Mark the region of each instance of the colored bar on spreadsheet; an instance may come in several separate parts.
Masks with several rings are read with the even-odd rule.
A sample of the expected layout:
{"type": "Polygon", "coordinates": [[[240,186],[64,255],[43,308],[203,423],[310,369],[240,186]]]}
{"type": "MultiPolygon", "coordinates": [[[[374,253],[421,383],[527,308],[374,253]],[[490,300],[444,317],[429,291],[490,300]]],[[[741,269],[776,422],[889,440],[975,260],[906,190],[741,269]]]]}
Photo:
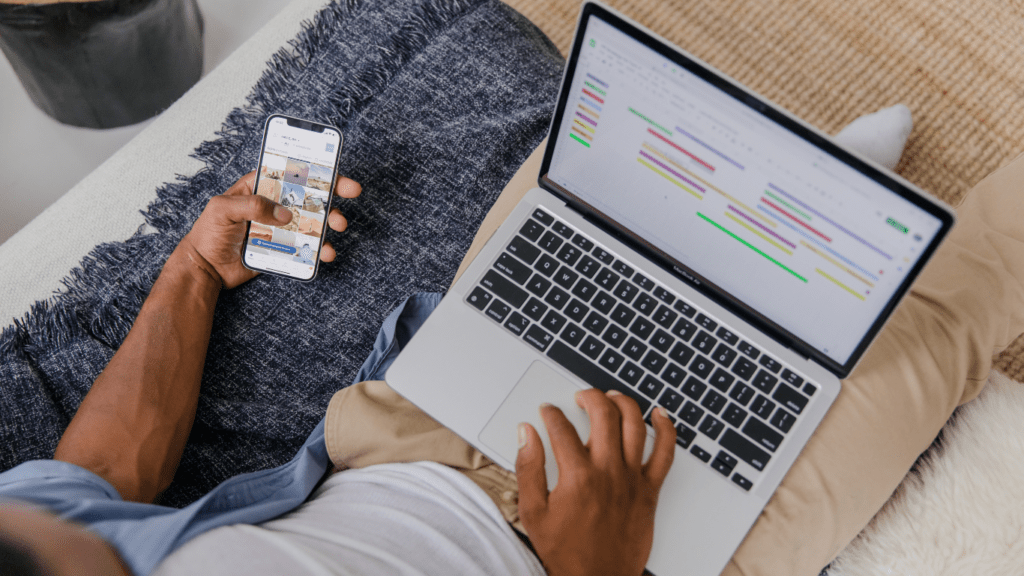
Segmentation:
{"type": "Polygon", "coordinates": [[[730,204],[728,208],[741,216],[767,233],[785,244],[791,248],[796,250],[796,244],[788,240],[765,226],[751,217],[730,204]]]}
{"type": "Polygon", "coordinates": [[[673,179],[668,175],[661,171],[657,168],[638,157],[637,161],[654,172],[688,193],[701,200],[704,198],[699,194],[673,179]]]}
{"type": "Polygon", "coordinates": [[[805,241],[801,239],[801,245],[805,247],[837,267],[843,270],[852,276],[870,287],[874,287],[874,284],[857,274],[837,260],[815,248],[805,241]]]}
{"type": "Polygon", "coordinates": [[[581,136],[587,140],[592,142],[592,136],[585,133],[576,126],[572,126],[572,130],[576,132],[581,136]]]}
{"type": "Polygon", "coordinates": [[[811,235],[773,212],[762,205],[757,206],[764,213],[795,232],[801,235],[848,265],[862,273],[866,276],[876,281],[880,281],[879,277],[873,274],[811,235]]]}
{"type": "Polygon", "coordinates": [[[854,296],[863,301],[865,300],[865,297],[844,284],[838,280],[829,275],[817,267],[815,271],[838,286],[842,288],[854,296]]]}
{"type": "Polygon", "coordinates": [[[586,116],[579,112],[576,112],[575,114],[586,121],[592,125],[596,127],[597,125],[596,121],[586,116]]]}
{"type": "Polygon", "coordinates": [[[599,84],[606,89],[610,86],[605,82],[599,79],[595,76],[590,73],[587,73],[586,76],[590,78],[599,84]]]}
{"type": "Polygon", "coordinates": [[[774,209],[821,238],[828,242],[832,241],[830,238],[814,228],[805,223],[777,205],[762,196],[761,201],[774,209]]]}
{"type": "Polygon", "coordinates": [[[806,220],[811,221],[812,217],[783,199],[769,191],[766,190],[764,193],[779,203],[785,206],[790,209],[794,212],[804,217],[806,220]]]}
{"type": "Polygon", "coordinates": [[[707,216],[697,211],[698,216],[708,222],[754,251],[802,281],[806,283],[807,279],[800,275],[749,243],[707,216]]]}
{"type": "Polygon", "coordinates": [[[675,126],[675,130],[699,144],[718,156],[742,170],[746,168],[745,167],[726,155],[702,141],[678,126],[675,126]]]}
{"type": "Polygon", "coordinates": [[[693,154],[667,138],[649,128],[648,129],[649,133],[657,137],[677,150],[686,155],[701,165],[709,169],[713,172],[715,168],[704,160],[693,154]]]}
{"type": "Polygon", "coordinates": [[[601,106],[594,102],[588,98],[581,96],[580,101],[585,104],[598,111],[603,111],[601,106]]]}
{"type": "Polygon", "coordinates": [[[576,134],[570,133],[569,136],[574,139],[588,148],[590,148],[590,144],[577,136],[576,134]]]}
{"type": "Polygon", "coordinates": [[[680,180],[688,184],[703,193],[706,193],[706,189],[696,184],[663,163],[641,150],[639,154],[675,176],[680,180]]]}
{"type": "Polygon", "coordinates": [[[599,119],[600,115],[595,111],[584,105],[581,103],[578,104],[578,108],[595,119],[599,119]]]}
{"type": "Polygon", "coordinates": [[[599,102],[599,103],[604,104],[604,99],[598,96],[594,93],[588,89],[585,88],[581,91],[585,94],[599,102]]]}
{"type": "Polygon", "coordinates": [[[759,237],[781,251],[790,256],[793,254],[791,250],[781,245],[747,223],[742,221],[734,214],[730,212],[725,212],[724,215],[736,223],[742,226],[752,233],[759,237]]]}
{"type": "Polygon", "coordinates": [[[573,125],[581,128],[593,134],[595,133],[595,129],[591,126],[586,125],[578,119],[573,119],[574,124],[573,125]]]}
{"type": "Polygon", "coordinates": [[[629,106],[628,110],[650,124],[658,128],[663,131],[667,134],[672,135],[671,131],[658,124],[649,118],[645,115],[636,110],[629,106]]]}
{"type": "Polygon", "coordinates": [[[590,88],[603,96],[606,96],[606,92],[592,83],[585,81],[584,84],[590,88]]]}
{"type": "Polygon", "coordinates": [[[881,255],[887,259],[892,261],[892,257],[883,251],[847,229],[841,225],[833,221],[805,203],[786,192],[774,184],[769,183],[768,186],[827,222],[881,255]]]}

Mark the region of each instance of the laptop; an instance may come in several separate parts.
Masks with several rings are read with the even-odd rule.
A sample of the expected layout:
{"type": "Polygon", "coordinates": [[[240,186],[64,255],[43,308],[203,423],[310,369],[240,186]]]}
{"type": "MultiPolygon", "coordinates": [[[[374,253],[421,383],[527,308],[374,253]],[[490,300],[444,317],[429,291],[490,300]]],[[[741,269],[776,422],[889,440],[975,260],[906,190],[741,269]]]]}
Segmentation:
{"type": "Polygon", "coordinates": [[[895,174],[832,142],[830,138],[617,12],[595,1],[582,4],[536,188],[528,191],[386,373],[389,385],[500,465],[514,471],[517,423],[532,422],[546,442],[549,488],[557,483],[557,470],[537,407],[544,401],[560,406],[586,441],[590,424],[572,399],[576,391],[590,387],[623,392],[637,400],[649,424],[653,407],[664,406],[676,422],[675,462],[661,491],[648,570],[655,574],[719,575],[841,390],[841,379],[849,374],[954,223],[954,213],[895,174]]]}

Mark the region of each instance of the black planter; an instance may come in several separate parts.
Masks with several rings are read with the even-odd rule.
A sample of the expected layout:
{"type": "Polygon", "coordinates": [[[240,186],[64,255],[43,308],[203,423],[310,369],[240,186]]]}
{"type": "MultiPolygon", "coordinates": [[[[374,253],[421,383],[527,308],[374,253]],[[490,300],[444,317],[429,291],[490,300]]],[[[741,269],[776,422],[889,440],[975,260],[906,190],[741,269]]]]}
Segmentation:
{"type": "Polygon", "coordinates": [[[201,77],[203,20],[195,0],[103,0],[99,1],[24,5],[0,4],[0,45],[33,102],[48,115],[65,124],[93,128],[112,128],[136,123],[151,117],[165,109],[201,77]]]}

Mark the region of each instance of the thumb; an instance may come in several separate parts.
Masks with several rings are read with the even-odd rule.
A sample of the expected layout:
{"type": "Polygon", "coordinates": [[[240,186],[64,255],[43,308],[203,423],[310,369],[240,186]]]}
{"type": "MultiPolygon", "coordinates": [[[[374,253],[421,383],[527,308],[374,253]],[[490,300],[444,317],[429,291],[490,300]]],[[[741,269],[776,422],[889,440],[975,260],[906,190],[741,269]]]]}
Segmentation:
{"type": "Polygon", "coordinates": [[[246,221],[253,221],[274,226],[286,224],[292,219],[292,212],[283,206],[272,201],[265,197],[259,195],[233,196],[219,195],[210,200],[211,207],[219,217],[229,224],[242,223],[246,221]]]}
{"type": "Polygon", "coordinates": [[[547,508],[548,490],[545,469],[545,454],[541,439],[534,427],[527,423],[519,423],[518,430],[520,447],[515,464],[519,491],[519,511],[525,525],[530,523],[547,508]]]}

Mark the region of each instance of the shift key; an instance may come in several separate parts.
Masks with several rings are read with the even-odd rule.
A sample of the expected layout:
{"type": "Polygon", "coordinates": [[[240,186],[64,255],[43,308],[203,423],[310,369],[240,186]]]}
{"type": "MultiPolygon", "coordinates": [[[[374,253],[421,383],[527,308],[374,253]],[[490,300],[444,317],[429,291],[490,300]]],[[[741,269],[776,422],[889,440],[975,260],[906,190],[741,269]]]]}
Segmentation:
{"type": "Polygon", "coordinates": [[[749,464],[757,470],[762,471],[770,459],[770,455],[759,448],[751,442],[730,428],[727,428],[725,432],[719,440],[720,445],[740,459],[749,464]]]}
{"type": "Polygon", "coordinates": [[[493,270],[489,270],[485,275],[481,281],[481,285],[488,289],[504,300],[510,303],[513,307],[517,308],[521,307],[528,297],[528,293],[514,284],[504,276],[493,270]]]}

